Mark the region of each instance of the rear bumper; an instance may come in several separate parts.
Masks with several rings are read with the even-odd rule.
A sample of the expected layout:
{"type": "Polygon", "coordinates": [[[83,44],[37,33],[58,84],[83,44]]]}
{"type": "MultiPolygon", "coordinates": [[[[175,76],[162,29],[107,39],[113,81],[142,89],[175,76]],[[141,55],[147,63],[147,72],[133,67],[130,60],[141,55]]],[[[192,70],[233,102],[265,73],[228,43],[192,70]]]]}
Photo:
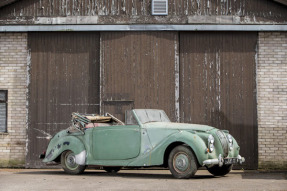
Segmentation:
{"type": "Polygon", "coordinates": [[[218,158],[219,159],[210,159],[203,161],[203,166],[209,166],[218,165],[220,167],[224,165],[236,164],[240,164],[241,165],[244,161],[245,163],[245,158],[240,156],[239,154],[236,158],[222,158],[221,153],[218,158]]]}

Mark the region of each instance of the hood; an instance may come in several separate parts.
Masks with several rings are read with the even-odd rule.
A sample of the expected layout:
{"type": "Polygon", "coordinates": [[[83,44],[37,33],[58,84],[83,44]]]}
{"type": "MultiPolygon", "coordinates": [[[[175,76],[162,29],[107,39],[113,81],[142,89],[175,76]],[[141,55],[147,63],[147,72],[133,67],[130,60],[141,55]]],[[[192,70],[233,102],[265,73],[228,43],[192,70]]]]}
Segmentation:
{"type": "Polygon", "coordinates": [[[169,129],[186,130],[201,131],[205,131],[203,132],[209,131],[216,128],[210,126],[197,124],[178,123],[167,122],[152,122],[144,124],[144,127],[149,128],[154,128],[169,129]]]}

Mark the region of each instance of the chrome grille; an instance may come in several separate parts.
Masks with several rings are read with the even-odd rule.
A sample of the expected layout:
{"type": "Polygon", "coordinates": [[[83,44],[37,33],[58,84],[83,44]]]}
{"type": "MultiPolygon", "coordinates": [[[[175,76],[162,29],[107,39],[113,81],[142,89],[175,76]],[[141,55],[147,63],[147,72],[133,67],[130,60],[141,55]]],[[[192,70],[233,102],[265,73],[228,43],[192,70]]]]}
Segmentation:
{"type": "Polygon", "coordinates": [[[224,157],[227,157],[228,155],[229,150],[228,147],[229,143],[228,145],[228,140],[225,135],[224,132],[220,131],[217,131],[216,133],[221,143],[224,155],[224,157]]]}

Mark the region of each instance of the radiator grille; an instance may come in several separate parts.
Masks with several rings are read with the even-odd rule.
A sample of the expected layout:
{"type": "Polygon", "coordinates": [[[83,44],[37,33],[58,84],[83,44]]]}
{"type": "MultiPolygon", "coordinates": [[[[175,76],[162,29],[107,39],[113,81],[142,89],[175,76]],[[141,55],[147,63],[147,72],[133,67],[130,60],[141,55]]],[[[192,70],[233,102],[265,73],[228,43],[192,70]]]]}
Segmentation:
{"type": "Polygon", "coordinates": [[[228,155],[229,150],[228,145],[229,147],[228,140],[225,135],[224,132],[220,131],[216,131],[218,132],[216,133],[221,143],[224,154],[224,157],[227,157],[228,155]]]}
{"type": "Polygon", "coordinates": [[[152,15],[168,15],[168,0],[152,0],[152,15]]]}

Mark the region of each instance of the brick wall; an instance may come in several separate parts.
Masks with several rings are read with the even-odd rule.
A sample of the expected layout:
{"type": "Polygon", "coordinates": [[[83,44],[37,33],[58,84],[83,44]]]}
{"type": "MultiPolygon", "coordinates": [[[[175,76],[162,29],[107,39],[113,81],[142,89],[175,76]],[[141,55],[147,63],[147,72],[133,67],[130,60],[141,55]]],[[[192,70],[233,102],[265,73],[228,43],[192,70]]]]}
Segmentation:
{"type": "Polygon", "coordinates": [[[259,35],[258,45],[259,49],[258,60],[257,81],[258,99],[258,126],[259,164],[259,168],[266,168],[270,169],[274,168],[283,169],[287,169],[287,32],[273,32],[275,33],[260,32],[259,35]]]}
{"type": "Polygon", "coordinates": [[[24,165],[25,161],[26,141],[26,106],[27,66],[27,33],[0,33],[0,89],[8,90],[8,118],[7,123],[8,133],[0,133],[0,167],[7,166],[20,166],[24,165]]]}

